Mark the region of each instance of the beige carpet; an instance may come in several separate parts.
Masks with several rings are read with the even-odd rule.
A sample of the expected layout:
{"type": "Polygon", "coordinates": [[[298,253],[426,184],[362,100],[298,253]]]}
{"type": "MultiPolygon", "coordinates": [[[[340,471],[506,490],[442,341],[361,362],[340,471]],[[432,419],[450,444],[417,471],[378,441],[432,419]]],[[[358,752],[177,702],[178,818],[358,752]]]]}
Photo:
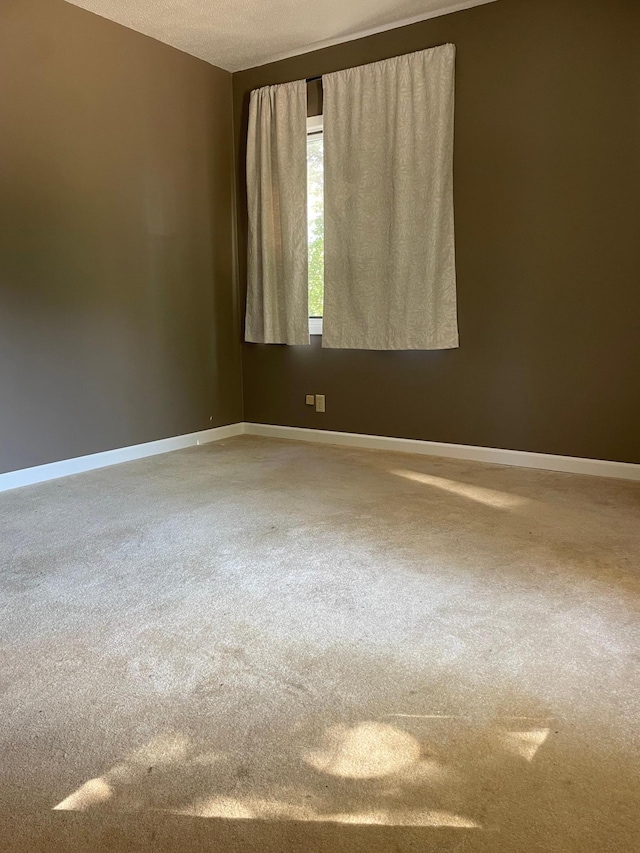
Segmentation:
{"type": "Polygon", "coordinates": [[[327,852],[483,851],[487,853],[629,853],[640,850],[638,642],[640,575],[640,485],[628,482],[244,437],[1,494],[0,851],[176,851],[327,852]]]}

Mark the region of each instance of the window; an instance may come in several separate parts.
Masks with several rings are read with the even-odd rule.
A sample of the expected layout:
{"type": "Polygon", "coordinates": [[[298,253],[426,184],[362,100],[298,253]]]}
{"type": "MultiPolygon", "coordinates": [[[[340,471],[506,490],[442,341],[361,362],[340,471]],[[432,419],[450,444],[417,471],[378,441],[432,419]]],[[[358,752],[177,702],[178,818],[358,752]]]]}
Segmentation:
{"type": "Polygon", "coordinates": [[[308,226],[308,271],[309,289],[308,293],[309,313],[309,333],[313,335],[322,335],[322,328],[324,281],[324,200],[323,145],[323,124],[322,115],[307,119],[307,178],[308,226]]]}
{"type": "Polygon", "coordinates": [[[311,336],[321,335],[324,348],[352,350],[436,350],[458,348],[453,187],[453,147],[455,68],[455,45],[450,43],[322,76],[323,120],[308,120],[308,83],[304,78],[251,91],[247,132],[247,288],[245,338],[246,342],[308,346],[311,336]],[[324,145],[324,115],[327,122],[326,150],[324,145]]]}

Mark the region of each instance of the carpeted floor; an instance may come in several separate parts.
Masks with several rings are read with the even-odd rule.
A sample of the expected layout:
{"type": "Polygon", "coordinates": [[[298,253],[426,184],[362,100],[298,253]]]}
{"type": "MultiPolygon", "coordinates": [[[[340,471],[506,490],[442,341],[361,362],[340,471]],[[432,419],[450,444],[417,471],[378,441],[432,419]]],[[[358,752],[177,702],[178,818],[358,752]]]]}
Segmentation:
{"type": "Polygon", "coordinates": [[[640,849],[639,693],[640,485],[626,482],[421,457],[243,437],[1,494],[0,847],[1,852],[248,851],[252,853],[377,853],[381,851],[465,851],[489,853],[631,853],[640,849]]]}

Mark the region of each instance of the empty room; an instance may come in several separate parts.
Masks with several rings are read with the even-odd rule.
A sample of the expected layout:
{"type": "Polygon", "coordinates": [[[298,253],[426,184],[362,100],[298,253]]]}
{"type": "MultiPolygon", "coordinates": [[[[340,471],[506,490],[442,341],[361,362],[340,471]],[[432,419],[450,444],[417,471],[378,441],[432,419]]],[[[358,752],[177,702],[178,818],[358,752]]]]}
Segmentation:
{"type": "Polygon", "coordinates": [[[0,853],[636,853],[640,840],[640,2],[624,0],[0,0],[0,853]]]}

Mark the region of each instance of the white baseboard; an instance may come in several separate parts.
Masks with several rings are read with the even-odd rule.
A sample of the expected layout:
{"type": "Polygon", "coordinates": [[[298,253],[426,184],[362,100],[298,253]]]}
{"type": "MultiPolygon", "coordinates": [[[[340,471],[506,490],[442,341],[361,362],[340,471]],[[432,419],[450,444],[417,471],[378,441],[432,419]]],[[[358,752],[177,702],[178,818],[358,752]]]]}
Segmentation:
{"type": "Polygon", "coordinates": [[[243,431],[243,423],[237,423],[192,433],[140,444],[33,467],[12,472],[0,474],[0,492],[23,486],[29,485],[130,461],[240,435],[243,431]]]}
{"type": "Polygon", "coordinates": [[[206,430],[47,464],[0,475],[0,492],[168,452],[224,439],[244,434],[292,440],[417,454],[571,473],[584,474],[640,481],[640,465],[636,464],[556,455],[371,435],[241,422],[206,430]]]}
{"type": "Polygon", "coordinates": [[[368,449],[375,449],[410,453],[554,471],[635,480],[640,480],[640,464],[554,455],[549,454],[409,439],[263,424],[244,423],[243,433],[252,435],[318,443],[324,443],[368,449]]]}

